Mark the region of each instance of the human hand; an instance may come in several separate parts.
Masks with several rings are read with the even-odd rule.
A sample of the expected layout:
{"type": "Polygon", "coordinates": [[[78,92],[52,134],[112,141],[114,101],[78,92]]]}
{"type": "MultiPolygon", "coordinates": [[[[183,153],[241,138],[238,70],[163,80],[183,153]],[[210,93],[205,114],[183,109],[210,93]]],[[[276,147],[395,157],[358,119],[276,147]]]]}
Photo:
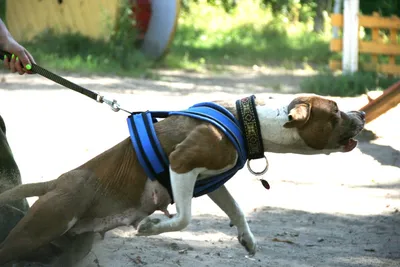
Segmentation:
{"type": "Polygon", "coordinates": [[[5,56],[3,60],[4,67],[11,70],[12,73],[18,72],[21,75],[26,73],[33,74],[30,70],[33,62],[35,63],[34,59],[30,53],[10,36],[5,40],[2,46],[4,50],[12,54],[11,58],[5,56]]]}

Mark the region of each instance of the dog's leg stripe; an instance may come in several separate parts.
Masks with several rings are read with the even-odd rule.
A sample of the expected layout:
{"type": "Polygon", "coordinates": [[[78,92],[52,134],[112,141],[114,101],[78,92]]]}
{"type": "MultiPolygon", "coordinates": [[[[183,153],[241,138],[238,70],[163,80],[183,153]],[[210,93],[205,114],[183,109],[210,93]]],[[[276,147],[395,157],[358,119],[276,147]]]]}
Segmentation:
{"type": "MultiPolygon", "coordinates": [[[[137,117],[140,119],[144,118],[139,114],[133,114],[127,119],[132,143],[137,155],[137,158],[150,180],[156,180],[166,188],[172,199],[172,191],[170,181],[169,168],[164,169],[167,171],[156,174],[148,156],[145,152],[143,145],[140,141],[138,129],[133,117],[137,117]]],[[[151,134],[149,133],[143,133],[146,134],[151,134]]],[[[165,115],[164,113],[160,115],[165,115]]]]}
{"type": "Polygon", "coordinates": [[[145,128],[144,117],[145,119],[145,114],[143,113],[137,116],[134,116],[134,120],[138,135],[139,139],[138,142],[142,144],[141,145],[149,162],[150,163],[152,168],[155,172],[155,174],[161,173],[164,170],[161,164],[160,160],[157,160],[157,157],[153,147],[149,139],[149,137],[148,133],[145,128]]]}
{"type": "Polygon", "coordinates": [[[171,197],[172,199],[172,190],[170,180],[169,167],[169,163],[168,159],[163,150],[160,143],[159,143],[155,132],[154,127],[151,127],[150,122],[153,123],[152,118],[150,113],[145,113],[147,114],[143,114],[143,119],[146,130],[148,136],[152,146],[157,156],[157,159],[163,167],[164,168],[162,172],[156,174],[157,176],[155,177],[159,183],[163,185],[167,190],[171,197]]]}
{"type": "Polygon", "coordinates": [[[156,141],[155,136],[154,128],[150,126],[149,118],[151,122],[151,115],[152,114],[148,113],[146,114],[142,114],[145,127],[151,144],[159,161],[163,168],[162,172],[164,172],[168,171],[168,161],[159,143],[156,141]]]}

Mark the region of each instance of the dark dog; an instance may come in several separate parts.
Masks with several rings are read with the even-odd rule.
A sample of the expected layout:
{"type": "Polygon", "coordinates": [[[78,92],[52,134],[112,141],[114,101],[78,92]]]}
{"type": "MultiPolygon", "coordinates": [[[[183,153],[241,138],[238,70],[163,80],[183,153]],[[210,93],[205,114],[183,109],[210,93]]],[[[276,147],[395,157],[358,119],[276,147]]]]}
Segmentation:
{"type": "MultiPolygon", "coordinates": [[[[0,115],[0,193],[4,191],[13,187],[21,184],[21,179],[20,172],[14,158],[10,147],[6,137],[6,128],[5,123],[2,117],[0,115]]],[[[24,214],[28,209],[28,205],[25,199],[21,200],[15,200],[4,206],[0,206],[0,242],[2,242],[7,236],[11,230],[21,219],[24,215],[24,214]]]]}
{"type": "MultiPolygon", "coordinates": [[[[15,160],[10,146],[6,137],[6,126],[2,117],[0,115],[0,193],[21,184],[21,177],[20,172],[15,160]]],[[[29,205],[25,199],[11,201],[6,205],[0,205],[0,244],[8,236],[10,232],[18,223],[22,219],[29,208],[29,205]]],[[[42,263],[44,264],[55,261],[58,258],[62,259],[60,256],[66,247],[68,247],[67,251],[80,246],[71,247],[74,238],[70,239],[66,237],[60,237],[59,239],[26,255],[24,260],[31,262],[29,266],[33,266],[32,262],[38,263],[34,266],[43,266],[42,263]]],[[[72,251],[73,254],[76,251],[72,251]]]]}

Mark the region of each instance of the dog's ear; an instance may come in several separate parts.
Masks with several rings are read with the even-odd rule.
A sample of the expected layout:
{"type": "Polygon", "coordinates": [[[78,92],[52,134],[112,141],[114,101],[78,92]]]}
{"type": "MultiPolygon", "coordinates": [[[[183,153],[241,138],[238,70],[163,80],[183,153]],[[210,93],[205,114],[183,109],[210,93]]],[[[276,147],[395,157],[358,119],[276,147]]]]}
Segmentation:
{"type": "Polygon", "coordinates": [[[285,128],[291,128],[295,127],[300,128],[309,120],[311,112],[311,104],[307,103],[298,103],[300,104],[295,104],[289,111],[288,117],[288,121],[284,125],[285,128]]]}

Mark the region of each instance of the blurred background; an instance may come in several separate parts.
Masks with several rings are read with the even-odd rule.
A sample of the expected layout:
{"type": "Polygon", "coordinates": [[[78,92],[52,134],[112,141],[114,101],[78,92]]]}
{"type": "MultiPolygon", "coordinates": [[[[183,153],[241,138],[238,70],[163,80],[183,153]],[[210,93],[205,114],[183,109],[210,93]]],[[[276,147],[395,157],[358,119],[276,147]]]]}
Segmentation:
{"type": "MultiPolygon", "coordinates": [[[[191,72],[205,72],[218,73],[229,70],[233,66],[239,66],[256,70],[275,67],[291,70],[303,70],[310,74],[299,82],[300,90],[327,95],[344,96],[355,96],[371,91],[385,89],[396,81],[398,74],[381,72],[378,68],[366,70],[362,68],[364,62],[371,62],[371,54],[359,54],[360,68],[356,73],[343,75],[334,71],[329,61],[341,59],[341,53],[329,46],[333,38],[340,38],[341,30],[333,29],[331,21],[331,13],[342,13],[343,3],[339,0],[168,0],[161,1],[139,0],[82,1],[78,0],[58,0],[36,1],[24,0],[14,1],[0,0],[0,16],[5,19],[10,30],[17,40],[22,42],[35,57],[38,63],[44,67],[54,70],[88,74],[93,73],[137,77],[150,79],[159,78],[157,70],[181,70],[191,72]]],[[[360,5],[360,15],[374,15],[392,17],[400,14],[400,0],[361,0],[360,5]]],[[[360,26],[360,40],[372,40],[373,30],[360,26]]],[[[388,42],[393,39],[387,29],[379,29],[379,42],[388,42]]],[[[390,60],[387,55],[378,55],[378,61],[384,64],[390,60]]],[[[279,82],[272,86],[278,93],[282,89],[279,82]]],[[[399,64],[400,59],[397,52],[394,56],[395,64],[399,64]]],[[[399,40],[396,32],[395,41],[397,45],[399,40]]]]}

